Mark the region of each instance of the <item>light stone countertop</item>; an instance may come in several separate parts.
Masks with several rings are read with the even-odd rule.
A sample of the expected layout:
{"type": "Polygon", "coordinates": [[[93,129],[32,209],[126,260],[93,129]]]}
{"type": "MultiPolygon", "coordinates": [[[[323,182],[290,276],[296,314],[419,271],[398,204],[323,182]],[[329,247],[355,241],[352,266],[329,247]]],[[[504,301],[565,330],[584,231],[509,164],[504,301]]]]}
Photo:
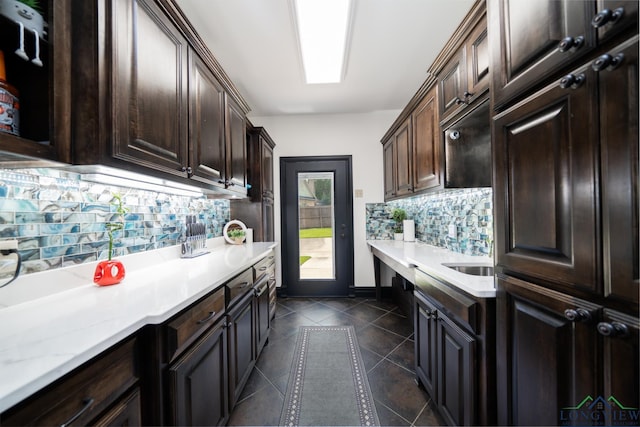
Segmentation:
{"type": "Polygon", "coordinates": [[[160,324],[266,256],[276,243],[266,242],[227,246],[222,238],[208,240],[209,254],[189,259],[180,258],[180,246],[176,246],[117,258],[125,265],[126,277],[120,284],[104,287],[96,286],[92,280],[96,262],[23,276],[0,290],[0,413],[11,407],[148,324],[160,324]]]}
{"type": "Polygon", "coordinates": [[[419,242],[410,242],[390,240],[368,240],[367,244],[373,249],[379,251],[407,268],[417,268],[462,290],[476,297],[485,298],[494,298],[496,294],[494,276],[478,276],[462,273],[445,266],[441,264],[477,265],[494,266],[493,259],[485,256],[472,256],[458,253],[442,248],[419,242]]]}

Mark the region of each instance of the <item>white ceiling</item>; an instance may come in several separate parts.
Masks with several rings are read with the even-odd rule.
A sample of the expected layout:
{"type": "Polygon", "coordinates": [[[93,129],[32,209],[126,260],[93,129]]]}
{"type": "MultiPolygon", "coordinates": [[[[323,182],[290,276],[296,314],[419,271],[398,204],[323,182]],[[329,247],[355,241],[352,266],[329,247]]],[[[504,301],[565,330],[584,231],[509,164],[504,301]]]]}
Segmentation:
{"type": "Polygon", "coordinates": [[[179,5],[251,107],[250,116],[264,116],[300,114],[364,113],[373,111],[402,109],[427,77],[426,71],[475,0],[355,0],[353,25],[344,81],[339,84],[306,85],[296,39],[289,0],[176,0],[179,5]]]}

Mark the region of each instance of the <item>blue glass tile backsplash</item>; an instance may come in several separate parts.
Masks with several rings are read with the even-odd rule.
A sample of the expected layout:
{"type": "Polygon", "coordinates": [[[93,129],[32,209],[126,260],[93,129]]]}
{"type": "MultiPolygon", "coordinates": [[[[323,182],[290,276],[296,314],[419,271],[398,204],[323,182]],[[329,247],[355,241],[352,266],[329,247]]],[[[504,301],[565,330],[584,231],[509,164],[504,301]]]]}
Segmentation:
{"type": "Polygon", "coordinates": [[[118,256],[176,245],[184,234],[186,214],[196,214],[198,222],[206,224],[208,238],[222,236],[223,225],[230,220],[230,206],[228,200],[211,200],[204,197],[191,197],[82,181],[79,174],[53,169],[32,169],[18,170],[0,169],[0,239],[17,239],[22,261],[22,274],[53,269],[65,266],[106,259],[108,254],[108,236],[105,224],[118,218],[112,203],[114,192],[122,195],[125,205],[129,210],[124,219],[125,225],[124,230],[115,234],[114,247],[114,256],[118,256]]]}
{"type": "Polygon", "coordinates": [[[477,189],[465,189],[447,190],[432,194],[418,196],[392,201],[388,203],[372,203],[366,204],[366,234],[368,240],[392,240],[395,223],[391,218],[391,213],[394,208],[403,208],[407,214],[407,219],[414,219],[416,239],[429,244],[446,248],[452,251],[472,255],[489,255],[493,244],[493,221],[492,188],[479,188],[477,189]],[[455,237],[449,235],[450,228],[455,230],[455,237]]]}

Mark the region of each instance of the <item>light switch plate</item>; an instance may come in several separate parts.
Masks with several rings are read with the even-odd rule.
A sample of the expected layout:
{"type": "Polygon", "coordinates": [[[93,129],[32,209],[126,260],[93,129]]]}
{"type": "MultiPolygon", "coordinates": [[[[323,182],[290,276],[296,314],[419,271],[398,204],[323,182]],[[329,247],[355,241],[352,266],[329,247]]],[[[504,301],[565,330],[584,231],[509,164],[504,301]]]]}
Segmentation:
{"type": "Polygon", "coordinates": [[[448,234],[450,238],[455,239],[457,238],[457,228],[455,224],[449,224],[448,229],[448,234]]]}

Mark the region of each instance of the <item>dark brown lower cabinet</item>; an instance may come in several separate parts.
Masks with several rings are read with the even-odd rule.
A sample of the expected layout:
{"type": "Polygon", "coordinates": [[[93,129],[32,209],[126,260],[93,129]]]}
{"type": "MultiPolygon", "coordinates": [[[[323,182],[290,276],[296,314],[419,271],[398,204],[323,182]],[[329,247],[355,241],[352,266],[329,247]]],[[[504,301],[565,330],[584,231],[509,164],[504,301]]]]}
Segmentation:
{"type": "Polygon", "coordinates": [[[194,346],[169,368],[170,390],[169,389],[174,425],[225,425],[229,414],[227,376],[227,321],[223,319],[197,342],[194,346]]]}
{"type": "Polygon", "coordinates": [[[437,355],[435,350],[437,342],[437,317],[433,316],[437,312],[434,306],[421,294],[417,292],[414,295],[414,313],[415,361],[417,378],[430,396],[435,399],[436,394],[437,374],[437,355]]]}
{"type": "Polygon", "coordinates": [[[111,348],[36,394],[0,415],[0,424],[4,426],[19,425],[45,426],[58,425],[112,425],[125,424],[128,419],[131,425],[141,425],[140,401],[138,389],[139,379],[137,353],[137,338],[133,337],[111,348]]]}
{"type": "Polygon", "coordinates": [[[270,329],[270,301],[269,282],[270,278],[267,272],[255,286],[255,297],[254,301],[255,305],[255,338],[256,360],[267,342],[270,329]]]}
{"type": "Polygon", "coordinates": [[[448,425],[496,425],[495,374],[495,298],[491,296],[479,297],[468,293],[448,282],[417,269],[415,273],[415,281],[413,305],[415,348],[415,364],[417,380],[437,404],[437,409],[448,425]]]}
{"type": "Polygon", "coordinates": [[[140,389],[136,387],[129,395],[125,397],[109,410],[101,417],[92,424],[99,427],[104,426],[137,426],[142,425],[141,418],[141,412],[140,389]]]}
{"type": "Polygon", "coordinates": [[[250,375],[256,361],[254,330],[254,306],[253,302],[254,296],[254,292],[249,292],[233,307],[228,311],[228,319],[229,347],[228,351],[229,359],[229,407],[232,408],[239,398],[244,386],[250,375]]]}
{"type": "Polygon", "coordinates": [[[437,404],[438,410],[449,425],[468,425],[475,424],[474,349],[475,338],[461,329],[450,319],[429,302],[429,298],[417,291],[415,295],[416,323],[415,337],[416,355],[416,368],[418,379],[437,404]]]}
{"type": "Polygon", "coordinates": [[[639,408],[638,395],[640,381],[638,343],[638,319],[577,298],[501,274],[498,278],[498,318],[502,327],[497,339],[498,375],[499,425],[614,425],[624,417],[638,416],[638,412],[626,413],[624,408],[639,408]],[[594,410],[591,403],[602,400],[601,413],[594,410]]]}

